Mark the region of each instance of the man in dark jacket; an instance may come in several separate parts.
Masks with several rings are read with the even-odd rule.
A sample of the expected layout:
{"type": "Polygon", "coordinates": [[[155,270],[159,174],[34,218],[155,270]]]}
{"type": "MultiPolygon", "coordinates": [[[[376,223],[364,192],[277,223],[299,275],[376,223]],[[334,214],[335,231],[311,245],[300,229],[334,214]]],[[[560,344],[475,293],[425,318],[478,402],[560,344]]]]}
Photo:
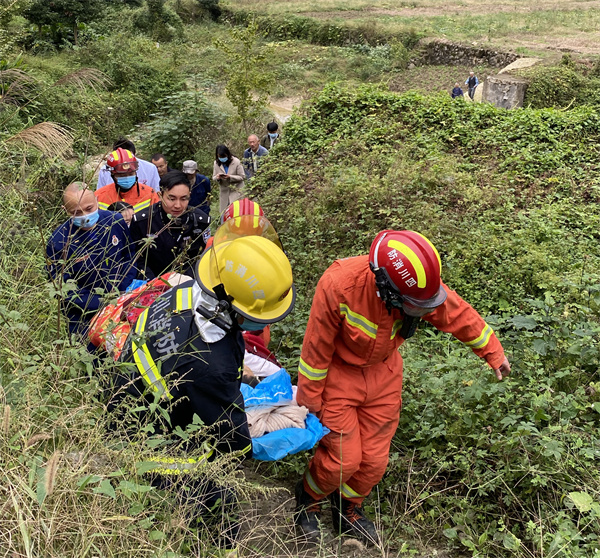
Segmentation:
{"type": "Polygon", "coordinates": [[[185,271],[204,249],[210,233],[209,229],[210,217],[198,208],[189,208],[190,194],[190,184],[186,175],[179,171],[171,171],[163,176],[160,181],[160,202],[134,214],[130,227],[131,235],[138,251],[138,261],[140,268],[144,268],[148,278],[157,277],[167,271],[185,271]]]}
{"type": "Polygon", "coordinates": [[[102,292],[107,294],[116,291],[123,292],[136,277],[137,269],[134,264],[134,252],[128,227],[120,213],[98,209],[98,202],[93,192],[83,182],[75,182],[68,186],[63,195],[64,208],[70,218],[54,231],[47,245],[47,270],[54,281],[61,277],[62,283],[72,279],[75,283],[75,289],[67,294],[62,301],[69,323],[70,333],[85,333],[90,319],[99,308],[102,300],[102,292]]]}
{"type": "Polygon", "coordinates": [[[197,207],[207,215],[210,215],[210,203],[209,196],[211,192],[211,183],[208,177],[197,172],[198,166],[196,162],[192,160],[188,160],[183,162],[182,172],[186,174],[190,183],[191,187],[189,206],[193,208],[197,207]]]}

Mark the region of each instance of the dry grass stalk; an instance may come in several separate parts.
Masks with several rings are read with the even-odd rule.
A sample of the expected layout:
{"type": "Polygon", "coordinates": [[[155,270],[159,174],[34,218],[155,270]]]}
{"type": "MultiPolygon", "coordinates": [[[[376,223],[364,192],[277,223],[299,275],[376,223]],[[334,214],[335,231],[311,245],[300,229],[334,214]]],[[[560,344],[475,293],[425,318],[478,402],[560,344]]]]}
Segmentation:
{"type": "Polygon", "coordinates": [[[0,71],[0,103],[9,104],[17,104],[30,93],[32,87],[37,81],[34,77],[23,71],[15,68],[0,71]]]}
{"type": "Polygon", "coordinates": [[[40,433],[33,436],[26,442],[25,447],[28,448],[38,443],[38,442],[47,440],[52,438],[52,435],[48,433],[40,433]]]}
{"type": "Polygon", "coordinates": [[[44,122],[25,129],[6,140],[8,142],[21,144],[27,147],[32,147],[37,149],[47,156],[57,156],[63,154],[71,148],[74,139],[72,134],[65,128],[55,123],[49,122],[44,122]]]}
{"type": "Polygon", "coordinates": [[[2,429],[4,436],[8,436],[10,423],[11,409],[10,405],[5,405],[3,414],[2,429]]]}
{"type": "Polygon", "coordinates": [[[64,76],[53,84],[54,86],[65,85],[71,85],[83,92],[88,87],[96,91],[106,88],[111,82],[108,76],[101,71],[95,68],[82,68],[64,76]]]}
{"type": "Polygon", "coordinates": [[[54,488],[59,463],[61,455],[61,451],[55,451],[54,453],[47,463],[44,481],[44,485],[46,493],[49,497],[51,495],[54,488]]]}

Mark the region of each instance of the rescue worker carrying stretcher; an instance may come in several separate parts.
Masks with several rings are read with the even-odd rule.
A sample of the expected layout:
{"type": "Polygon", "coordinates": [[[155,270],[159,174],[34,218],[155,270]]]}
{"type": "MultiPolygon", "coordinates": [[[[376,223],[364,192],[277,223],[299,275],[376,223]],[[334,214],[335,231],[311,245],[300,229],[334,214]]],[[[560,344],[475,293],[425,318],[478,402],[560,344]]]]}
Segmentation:
{"type": "Polygon", "coordinates": [[[324,273],[317,286],[304,339],[299,366],[297,402],[316,414],[331,432],[323,438],[296,489],[296,524],[305,538],[314,539],[319,536],[320,503],[327,497],[331,498],[334,530],[359,538],[368,543],[379,543],[376,527],[362,512],[362,502],[381,479],[388,464],[390,444],[398,426],[401,403],[402,377],[402,358],[397,348],[414,334],[419,321],[423,319],[442,331],[451,333],[491,366],[499,381],[510,372],[510,366],[499,341],[490,327],[472,307],[441,282],[441,262],[438,252],[428,239],[416,232],[386,230],[377,235],[371,247],[370,254],[336,261],[324,273]]]}
{"type": "MultiPolygon", "coordinates": [[[[252,446],[240,387],[243,369],[244,343],[242,331],[263,329],[267,325],[281,320],[293,310],[296,296],[290,264],[271,225],[264,217],[243,216],[225,223],[216,231],[212,247],[203,254],[194,266],[195,276],[162,294],[140,315],[120,357],[122,363],[132,363],[123,367],[115,379],[116,392],[108,407],[114,412],[127,397],[145,398],[149,406],[157,399],[170,417],[163,429],[169,432],[194,424],[197,416],[210,430],[210,461],[219,453],[236,452],[247,458],[252,457],[252,446]],[[260,220],[261,226],[239,227],[242,219],[260,220]],[[239,230],[254,230],[255,236],[240,236],[239,230]]],[[[191,439],[187,444],[187,451],[206,446],[207,440],[191,439]]]]}

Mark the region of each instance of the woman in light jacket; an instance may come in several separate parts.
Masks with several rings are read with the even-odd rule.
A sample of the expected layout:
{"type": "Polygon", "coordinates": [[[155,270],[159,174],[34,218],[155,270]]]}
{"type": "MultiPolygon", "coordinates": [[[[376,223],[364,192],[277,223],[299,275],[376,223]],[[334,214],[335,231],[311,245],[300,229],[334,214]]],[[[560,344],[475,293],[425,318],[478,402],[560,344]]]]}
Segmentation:
{"type": "Polygon", "coordinates": [[[220,186],[220,213],[221,215],[230,204],[244,196],[245,182],[244,184],[245,172],[243,166],[239,159],[233,156],[227,146],[223,145],[217,145],[215,160],[213,167],[213,180],[216,180],[220,186]]]}

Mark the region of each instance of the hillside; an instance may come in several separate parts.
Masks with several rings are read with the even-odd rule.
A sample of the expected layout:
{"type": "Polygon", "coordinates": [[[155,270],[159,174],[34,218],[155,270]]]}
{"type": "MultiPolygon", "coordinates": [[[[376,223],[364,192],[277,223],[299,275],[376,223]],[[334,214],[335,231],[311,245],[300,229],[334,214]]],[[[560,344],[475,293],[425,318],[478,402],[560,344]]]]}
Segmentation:
{"type": "MultiPolygon", "coordinates": [[[[385,545],[368,556],[589,558],[600,551],[600,231],[600,116],[595,105],[572,107],[572,92],[583,83],[573,78],[554,108],[509,111],[453,100],[443,91],[469,67],[407,68],[409,49],[422,34],[541,52],[549,45],[599,52],[596,29],[600,2],[442,2],[419,0],[392,5],[388,2],[222,2],[223,8],[286,18],[305,31],[298,14],[318,23],[339,22],[371,34],[373,43],[345,44],[343,32],[322,43],[249,34],[252,53],[267,52],[258,74],[268,77],[270,102],[244,124],[226,94],[230,64],[218,41],[240,48],[239,29],[194,14],[195,2],[120,4],[118,33],[112,10],[81,28],[77,46],[67,25],[30,26],[15,3],[1,35],[0,90],[0,221],[0,557],[81,558],[228,556],[216,543],[220,526],[188,525],[195,508],[154,487],[148,474],[156,456],[172,456],[178,444],[205,432],[198,423],[170,438],[157,432],[153,422],[139,423],[136,407],[117,425],[106,413],[106,388],[115,369],[113,363],[95,358],[68,336],[57,300],[70,286],[47,281],[44,247],[51,231],[65,219],[59,193],[72,179],[91,179],[96,163],[120,133],[134,137],[144,158],[161,149],[175,166],[192,156],[209,175],[216,143],[227,142],[237,154],[245,145],[248,127],[258,133],[273,117],[269,109],[306,100],[285,124],[284,136],[253,180],[251,193],[277,228],[292,265],[299,298],[293,314],[273,327],[273,346],[288,370],[295,374],[314,288],[321,273],[336,259],[366,252],[376,232],[386,228],[409,228],[426,234],[440,250],[444,280],[484,315],[502,341],[513,366],[512,376],[502,383],[460,343],[426,325],[402,349],[405,365],[403,411],[386,476],[366,505],[385,534],[385,545]],[[55,121],[54,133],[34,134],[31,127],[55,121]],[[163,19],[148,18],[149,7],[165,9],[163,19]]],[[[227,459],[218,459],[198,476],[237,487],[243,499],[244,532],[236,556],[365,557],[366,550],[329,537],[313,548],[299,545],[293,529],[291,492],[310,455],[306,452],[273,464],[252,463],[241,469],[227,459]]],[[[567,65],[556,71],[559,80],[576,72],[567,65]]],[[[537,101],[548,96],[541,86],[537,101]]]]}
{"type": "Polygon", "coordinates": [[[297,0],[282,2],[278,0],[266,0],[257,4],[255,0],[239,0],[223,2],[234,12],[247,12],[275,19],[273,26],[293,26],[294,17],[305,17],[318,22],[347,27],[363,34],[367,39],[382,36],[402,35],[411,32],[426,36],[444,38],[468,44],[515,50],[519,54],[532,53],[547,55],[557,50],[587,54],[600,54],[600,41],[596,32],[600,15],[600,2],[592,1],[550,0],[536,1],[502,0],[495,2],[483,2],[475,0],[466,0],[458,2],[447,2],[440,0],[416,0],[396,3],[385,0],[351,0],[343,3],[335,0],[312,2],[297,0]]]}

